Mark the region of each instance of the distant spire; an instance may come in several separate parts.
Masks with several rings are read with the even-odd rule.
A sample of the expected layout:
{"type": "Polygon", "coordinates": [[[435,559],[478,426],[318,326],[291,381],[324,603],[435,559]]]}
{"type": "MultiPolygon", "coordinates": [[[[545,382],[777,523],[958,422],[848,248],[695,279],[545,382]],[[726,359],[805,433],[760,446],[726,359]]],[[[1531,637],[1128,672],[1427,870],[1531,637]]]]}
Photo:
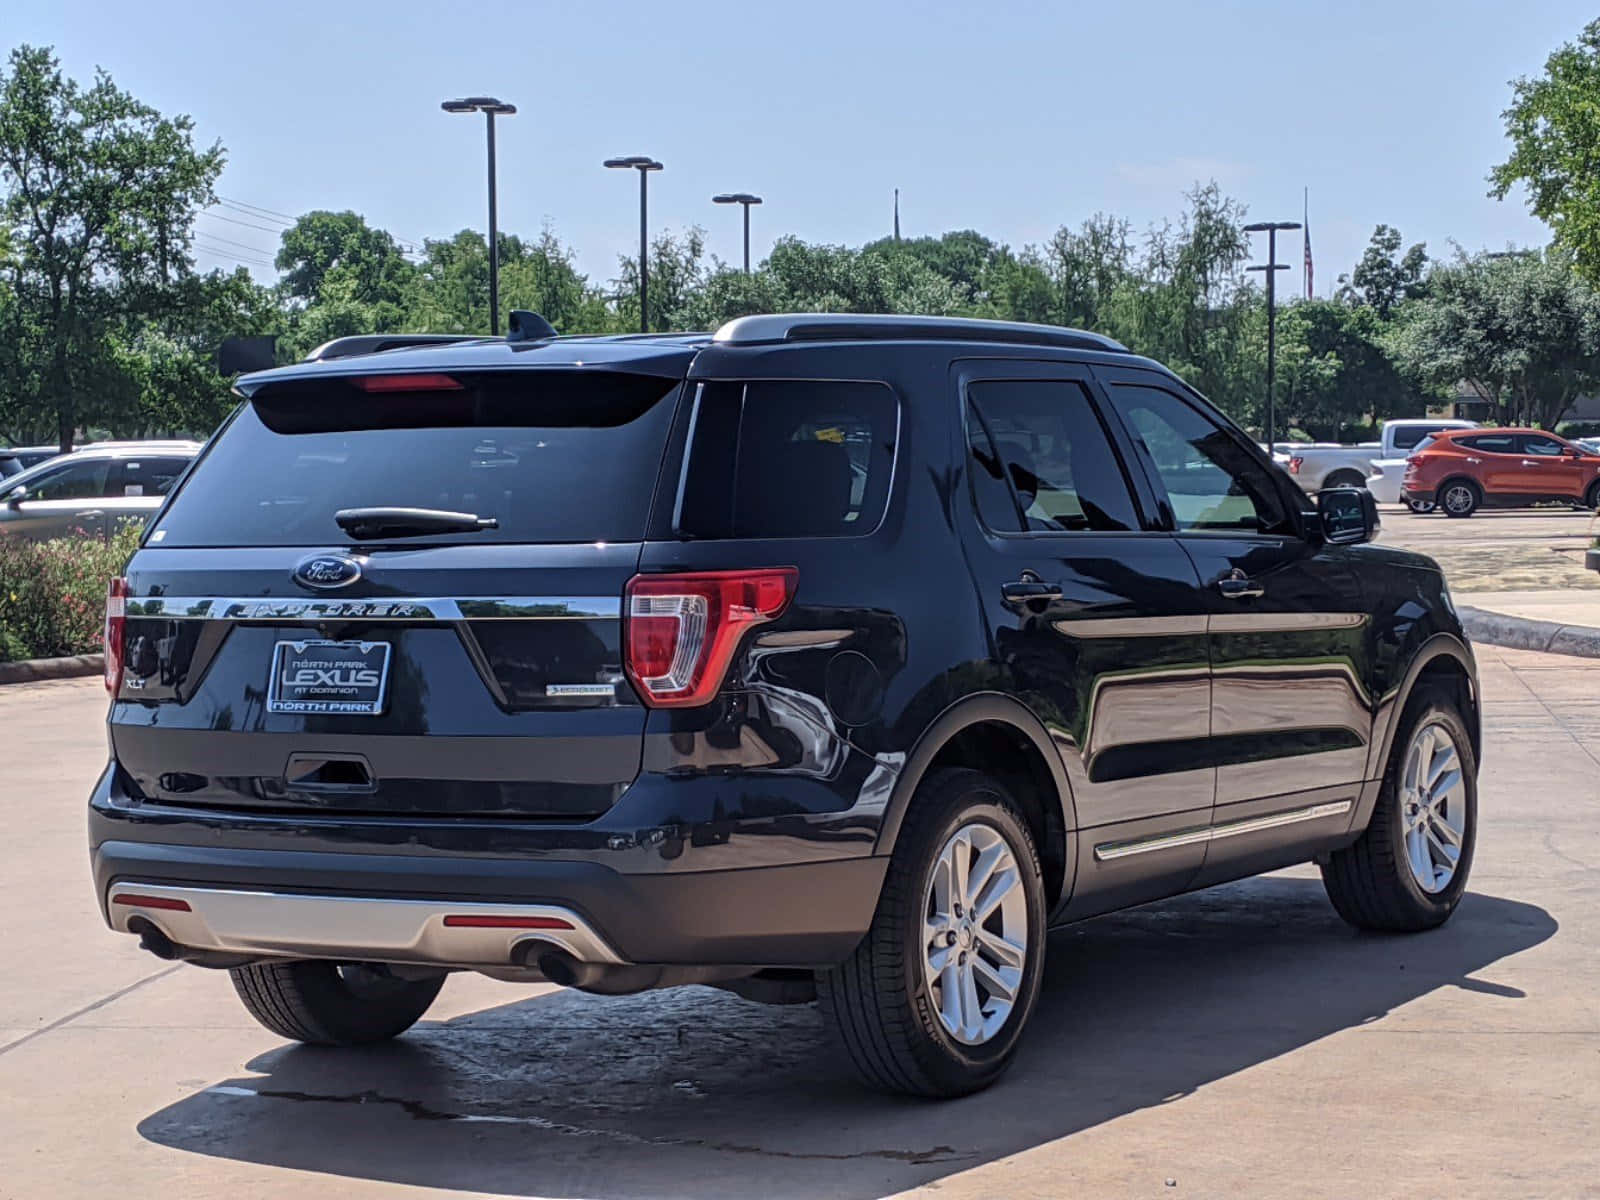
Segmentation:
{"type": "Polygon", "coordinates": [[[1304,277],[1305,297],[1308,301],[1313,299],[1314,287],[1314,274],[1309,215],[1309,190],[1306,186],[1303,195],[1304,209],[1303,218],[1304,277]]]}
{"type": "Polygon", "coordinates": [[[899,210],[898,202],[899,198],[899,188],[894,188],[894,220],[893,233],[894,241],[898,243],[901,237],[900,231],[899,210]]]}

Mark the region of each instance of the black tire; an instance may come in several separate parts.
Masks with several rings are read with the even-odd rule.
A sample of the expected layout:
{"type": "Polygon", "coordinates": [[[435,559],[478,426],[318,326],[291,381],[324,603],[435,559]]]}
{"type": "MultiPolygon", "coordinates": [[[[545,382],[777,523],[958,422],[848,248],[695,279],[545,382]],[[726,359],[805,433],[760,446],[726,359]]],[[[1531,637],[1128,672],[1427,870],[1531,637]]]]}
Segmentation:
{"type": "Polygon", "coordinates": [[[1002,785],[980,771],[943,768],[930,774],[920,785],[898,837],[872,925],[852,956],[838,967],[818,974],[819,1003],[861,1081],[877,1090],[936,1098],[962,1096],[989,1086],[1008,1068],[1038,995],[1045,947],[1046,905],[1038,851],[1019,806],[1002,785]],[[1002,1026],[986,1041],[972,1046],[953,1039],[940,1021],[924,972],[924,915],[929,883],[938,855],[955,833],[970,824],[984,824],[1000,834],[1018,865],[1027,911],[1027,950],[1012,1010],[1002,1026]]]}
{"type": "Polygon", "coordinates": [[[1322,490],[1334,488],[1351,487],[1365,490],[1366,480],[1360,473],[1350,470],[1339,470],[1323,481],[1322,490]]]}
{"type": "Polygon", "coordinates": [[[1590,486],[1585,495],[1583,506],[1590,510],[1600,510],[1600,479],[1596,479],[1590,486]]]}
{"type": "Polygon", "coordinates": [[[1375,807],[1366,830],[1353,845],[1333,853],[1320,869],[1328,896],[1342,918],[1357,929],[1390,932],[1414,932],[1437,927],[1449,918],[1464,893],[1473,859],[1477,822],[1477,767],[1470,738],[1454,697],[1441,688],[1426,688],[1413,697],[1405,709],[1375,807]],[[1434,723],[1445,726],[1456,746],[1465,792],[1465,821],[1460,852],[1453,877],[1441,890],[1430,894],[1419,884],[1406,860],[1401,778],[1409,748],[1417,730],[1434,723]]]}
{"type": "Polygon", "coordinates": [[[348,963],[314,960],[298,960],[233,968],[229,972],[237,993],[252,1016],[267,1029],[283,1037],[310,1044],[336,1046],[364,1044],[390,1039],[409,1029],[426,1011],[441,990],[445,974],[423,979],[398,978],[381,964],[348,963]]]}
{"type": "Polygon", "coordinates": [[[1467,479],[1450,479],[1441,484],[1436,493],[1437,508],[1451,518],[1466,518],[1472,516],[1481,505],[1483,497],[1481,489],[1477,484],[1467,479]],[[1455,499],[1454,489],[1462,489],[1464,496],[1459,500],[1455,499]]]}

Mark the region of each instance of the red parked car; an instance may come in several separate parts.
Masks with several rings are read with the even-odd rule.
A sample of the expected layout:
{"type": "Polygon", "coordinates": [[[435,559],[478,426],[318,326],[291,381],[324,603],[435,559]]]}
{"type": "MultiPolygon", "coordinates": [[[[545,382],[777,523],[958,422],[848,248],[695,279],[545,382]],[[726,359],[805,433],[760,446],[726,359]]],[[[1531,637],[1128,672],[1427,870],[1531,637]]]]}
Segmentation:
{"type": "Polygon", "coordinates": [[[1536,429],[1500,428],[1437,432],[1423,450],[1409,457],[1400,496],[1405,502],[1433,502],[1450,517],[1469,517],[1480,507],[1524,507],[1544,501],[1562,501],[1592,509],[1600,508],[1600,454],[1591,453],[1555,435],[1536,429]]]}

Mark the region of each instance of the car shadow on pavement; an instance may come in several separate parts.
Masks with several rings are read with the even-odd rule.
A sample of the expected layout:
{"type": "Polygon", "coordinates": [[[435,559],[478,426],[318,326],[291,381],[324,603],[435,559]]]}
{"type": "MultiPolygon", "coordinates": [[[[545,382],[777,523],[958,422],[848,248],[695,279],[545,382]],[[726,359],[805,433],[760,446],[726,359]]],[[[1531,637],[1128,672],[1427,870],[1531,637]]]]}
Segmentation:
{"type": "Polygon", "coordinates": [[[1355,934],[1336,919],[1317,880],[1276,876],[1249,880],[1101,919],[1052,934],[1043,993],[1016,1066],[996,1087],[979,1096],[942,1104],[876,1096],[852,1085],[813,1005],[769,1009],[705,987],[609,999],[563,991],[419,1027],[396,1044],[356,1051],[287,1046],[257,1057],[240,1077],[221,1082],[146,1117],[138,1131],[153,1143],[207,1155],[347,1177],[471,1191],[549,1196],[878,1196],[945,1177],[1187,1094],[1214,1081],[1367,1022],[1439,988],[1460,987],[1515,1005],[1523,993],[1474,974],[1552,937],[1558,923],[1531,904],[1471,893],[1446,928],[1407,938],[1355,934]]]}

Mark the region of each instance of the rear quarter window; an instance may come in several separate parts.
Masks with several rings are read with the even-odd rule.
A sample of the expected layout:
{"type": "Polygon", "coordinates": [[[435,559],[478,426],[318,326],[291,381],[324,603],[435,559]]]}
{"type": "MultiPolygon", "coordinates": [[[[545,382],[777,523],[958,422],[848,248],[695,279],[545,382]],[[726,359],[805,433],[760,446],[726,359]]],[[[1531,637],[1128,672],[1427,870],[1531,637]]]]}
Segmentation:
{"type": "Polygon", "coordinates": [[[881,382],[785,381],[705,382],[698,392],[675,526],[678,535],[699,539],[861,536],[872,532],[881,521],[888,501],[898,434],[898,403],[894,392],[881,382]]]}

